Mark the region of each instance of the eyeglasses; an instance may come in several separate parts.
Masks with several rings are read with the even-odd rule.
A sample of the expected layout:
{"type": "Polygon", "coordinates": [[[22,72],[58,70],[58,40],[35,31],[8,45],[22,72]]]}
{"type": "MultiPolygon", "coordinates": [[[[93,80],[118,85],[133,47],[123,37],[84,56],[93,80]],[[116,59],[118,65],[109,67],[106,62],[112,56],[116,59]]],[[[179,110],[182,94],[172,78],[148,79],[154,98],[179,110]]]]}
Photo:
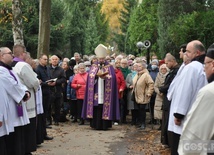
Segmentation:
{"type": "Polygon", "coordinates": [[[13,55],[13,53],[11,52],[7,52],[9,53],[2,53],[2,55],[6,54],[13,55]]]}

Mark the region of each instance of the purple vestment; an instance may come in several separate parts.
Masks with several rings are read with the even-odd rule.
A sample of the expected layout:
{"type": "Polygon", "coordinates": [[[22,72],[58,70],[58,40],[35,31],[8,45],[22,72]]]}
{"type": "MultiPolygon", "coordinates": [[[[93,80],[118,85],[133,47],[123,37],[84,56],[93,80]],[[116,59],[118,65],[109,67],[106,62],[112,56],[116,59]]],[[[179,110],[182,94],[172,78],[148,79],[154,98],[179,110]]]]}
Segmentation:
{"type": "MultiPolygon", "coordinates": [[[[108,72],[109,73],[105,76],[104,85],[104,99],[102,117],[103,120],[120,120],[119,103],[118,92],[116,78],[115,72],[113,67],[106,62],[102,68],[104,72],[108,72]]],[[[92,119],[93,117],[93,110],[94,106],[98,106],[98,78],[97,73],[99,70],[99,65],[95,64],[93,64],[88,74],[88,76],[86,88],[84,103],[83,102],[82,117],[84,119],[92,119]]]]}

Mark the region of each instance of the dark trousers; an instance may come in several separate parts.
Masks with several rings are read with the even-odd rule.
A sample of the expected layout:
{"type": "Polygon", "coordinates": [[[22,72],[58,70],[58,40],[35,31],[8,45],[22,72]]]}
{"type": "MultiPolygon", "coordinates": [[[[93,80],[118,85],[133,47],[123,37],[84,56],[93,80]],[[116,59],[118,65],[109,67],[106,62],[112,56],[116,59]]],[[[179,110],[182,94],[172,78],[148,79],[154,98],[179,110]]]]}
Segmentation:
{"type": "Polygon", "coordinates": [[[169,141],[168,130],[169,114],[169,111],[163,110],[162,113],[162,118],[161,133],[161,143],[165,145],[169,145],[169,141]]]}
{"type": "Polygon", "coordinates": [[[120,111],[120,113],[121,123],[125,123],[126,121],[126,120],[127,106],[126,106],[124,101],[123,98],[119,99],[120,111]]]}
{"type": "Polygon", "coordinates": [[[178,151],[177,153],[180,138],[180,134],[177,134],[173,132],[169,131],[168,132],[170,139],[170,141],[171,155],[178,155],[178,151]]]}
{"type": "Polygon", "coordinates": [[[71,115],[75,118],[73,119],[77,119],[77,100],[69,100],[70,108],[70,115],[71,115]]]}
{"type": "MultiPolygon", "coordinates": [[[[123,101],[123,105],[124,109],[123,107],[125,115],[128,115],[128,111],[129,112],[127,108],[127,99],[128,89],[125,89],[123,93],[123,99],[122,97],[123,101]]],[[[125,120],[126,122],[126,119],[125,120]]]]}
{"type": "Polygon", "coordinates": [[[151,120],[153,124],[154,122],[154,107],[155,103],[156,93],[152,95],[150,101],[151,115],[151,120]]]}
{"type": "Polygon", "coordinates": [[[0,154],[3,155],[7,155],[6,141],[5,138],[7,136],[4,136],[0,137],[0,154]]]}
{"type": "Polygon", "coordinates": [[[81,119],[82,110],[83,104],[83,99],[77,99],[77,118],[80,119],[81,119]]]}
{"type": "Polygon", "coordinates": [[[132,111],[131,109],[132,121],[131,123],[134,125],[137,124],[138,120],[138,109],[133,109],[132,111]]]}
{"type": "Polygon", "coordinates": [[[50,94],[42,94],[43,107],[44,111],[44,112],[46,119],[50,118],[51,114],[51,111],[49,111],[50,101],[50,94]]]}
{"type": "Polygon", "coordinates": [[[50,102],[49,111],[53,111],[52,110],[54,111],[54,115],[52,116],[54,116],[54,120],[55,122],[59,122],[60,118],[60,112],[62,104],[62,95],[57,94],[57,96],[54,92],[53,94],[52,92],[50,102]]]}
{"type": "Polygon", "coordinates": [[[30,121],[30,123],[24,126],[25,140],[25,153],[29,153],[35,151],[36,151],[37,146],[36,139],[36,117],[31,118],[29,119],[30,121]]]}
{"type": "Polygon", "coordinates": [[[138,104],[138,114],[139,118],[138,116],[139,120],[139,121],[141,124],[145,124],[146,118],[146,104],[138,104]]]}

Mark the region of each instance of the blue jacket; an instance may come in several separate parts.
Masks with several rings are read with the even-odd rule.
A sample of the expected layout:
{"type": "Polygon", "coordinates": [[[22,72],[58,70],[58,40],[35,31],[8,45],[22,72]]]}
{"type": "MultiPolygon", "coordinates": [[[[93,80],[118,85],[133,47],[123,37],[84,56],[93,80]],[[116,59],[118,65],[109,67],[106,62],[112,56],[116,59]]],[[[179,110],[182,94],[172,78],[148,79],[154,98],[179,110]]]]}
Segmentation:
{"type": "Polygon", "coordinates": [[[67,85],[67,98],[71,100],[76,100],[76,90],[71,87],[71,84],[74,77],[74,75],[72,75],[71,77],[70,75],[69,81],[67,85]]]}

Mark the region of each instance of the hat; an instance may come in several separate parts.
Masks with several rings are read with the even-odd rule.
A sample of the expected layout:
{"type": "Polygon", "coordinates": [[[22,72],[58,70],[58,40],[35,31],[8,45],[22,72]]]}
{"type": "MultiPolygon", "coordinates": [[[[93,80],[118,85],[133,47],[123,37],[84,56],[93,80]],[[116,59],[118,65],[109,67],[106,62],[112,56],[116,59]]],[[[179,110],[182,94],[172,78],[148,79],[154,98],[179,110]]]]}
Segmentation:
{"type": "Polygon", "coordinates": [[[95,49],[95,53],[98,58],[105,58],[107,55],[107,47],[102,44],[99,44],[95,49]]]}
{"type": "Polygon", "coordinates": [[[212,44],[208,49],[206,55],[208,57],[212,59],[214,59],[214,44],[212,44]]]}

